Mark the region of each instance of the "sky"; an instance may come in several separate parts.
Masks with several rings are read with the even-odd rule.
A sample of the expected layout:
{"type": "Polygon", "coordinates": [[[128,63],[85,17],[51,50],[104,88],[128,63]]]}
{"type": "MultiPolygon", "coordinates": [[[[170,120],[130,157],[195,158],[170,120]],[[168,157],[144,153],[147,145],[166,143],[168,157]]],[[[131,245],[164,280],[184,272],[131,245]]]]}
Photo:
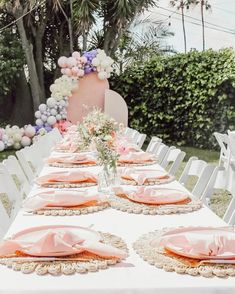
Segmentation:
{"type": "MultiPolygon", "coordinates": [[[[235,50],[235,0],[209,0],[212,8],[211,11],[205,11],[205,21],[208,22],[205,29],[206,45],[206,49],[211,48],[217,50],[226,47],[233,47],[235,50]],[[208,27],[214,28],[212,30],[208,27]]],[[[147,13],[154,20],[163,20],[167,26],[170,21],[171,25],[168,29],[176,35],[165,40],[166,44],[173,47],[179,52],[184,52],[184,46],[181,16],[175,7],[171,7],[169,4],[170,0],[158,0],[158,6],[147,13]]],[[[200,6],[192,8],[189,12],[186,12],[186,18],[185,16],[186,26],[187,46],[187,50],[194,48],[202,51],[202,34],[201,21],[200,6]],[[197,24],[192,24],[192,22],[197,24]]]]}

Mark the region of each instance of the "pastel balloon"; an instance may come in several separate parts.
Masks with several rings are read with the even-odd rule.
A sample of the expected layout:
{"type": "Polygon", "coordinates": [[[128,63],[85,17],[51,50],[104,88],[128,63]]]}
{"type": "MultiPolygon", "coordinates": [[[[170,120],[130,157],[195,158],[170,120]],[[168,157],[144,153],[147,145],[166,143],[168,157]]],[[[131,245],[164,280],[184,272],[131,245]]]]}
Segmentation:
{"type": "Polygon", "coordinates": [[[50,125],[54,125],[56,122],[56,118],[53,116],[49,116],[47,120],[47,123],[50,125]]]}
{"type": "Polygon", "coordinates": [[[80,59],[82,63],[87,63],[87,58],[84,56],[83,55],[80,59]]]}
{"type": "Polygon", "coordinates": [[[77,58],[75,59],[80,58],[80,53],[78,51],[74,51],[72,54],[72,57],[77,58]]]}
{"type": "Polygon", "coordinates": [[[47,105],[50,109],[51,108],[55,107],[56,103],[56,100],[52,97],[51,97],[47,99],[47,105]]]}
{"type": "Polygon", "coordinates": [[[45,110],[46,112],[47,107],[46,104],[40,104],[39,106],[39,110],[42,114],[45,110]]]}
{"type": "Polygon", "coordinates": [[[52,116],[56,116],[57,114],[57,110],[53,108],[54,109],[51,109],[50,113],[52,116]]]}
{"type": "Polygon", "coordinates": [[[67,68],[65,70],[65,74],[68,76],[72,76],[72,73],[71,69],[67,68]]]}
{"type": "Polygon", "coordinates": [[[35,135],[36,131],[34,127],[30,125],[28,125],[25,129],[24,131],[25,135],[26,136],[30,138],[31,138],[35,135]]]}
{"type": "Polygon", "coordinates": [[[66,73],[65,68],[62,68],[61,71],[61,72],[64,76],[66,73]]]}
{"type": "Polygon", "coordinates": [[[40,118],[41,116],[41,112],[39,110],[35,112],[35,116],[36,118],[40,118]]]}
{"type": "Polygon", "coordinates": [[[103,71],[102,71],[98,73],[98,78],[101,80],[105,80],[107,77],[107,73],[103,71]]]}
{"type": "Polygon", "coordinates": [[[22,137],[21,134],[17,133],[13,135],[13,138],[14,142],[20,142],[22,137]]]}
{"type": "Polygon", "coordinates": [[[60,121],[62,117],[61,114],[57,114],[56,117],[57,122],[59,119],[60,121]]]}
{"type": "Polygon", "coordinates": [[[5,148],[5,143],[4,145],[3,141],[0,141],[0,152],[4,150],[5,148]]]}
{"type": "Polygon", "coordinates": [[[36,122],[35,122],[37,126],[42,126],[43,125],[43,121],[41,119],[37,119],[36,122]]]}
{"type": "Polygon", "coordinates": [[[23,147],[28,146],[31,144],[31,139],[29,137],[25,136],[23,136],[21,140],[21,144],[23,147]]]}
{"type": "Polygon", "coordinates": [[[59,58],[58,61],[58,65],[63,68],[67,66],[67,57],[63,56],[59,58]]]}
{"type": "Polygon", "coordinates": [[[21,144],[18,142],[17,142],[13,144],[14,149],[20,149],[21,148],[21,144]]]}
{"type": "Polygon", "coordinates": [[[77,75],[76,74],[78,73],[79,69],[76,65],[75,67],[71,67],[73,68],[71,69],[73,74],[77,75]]]}
{"type": "Polygon", "coordinates": [[[77,73],[79,77],[83,77],[85,73],[84,71],[85,70],[79,69],[78,73],[77,73]]]}
{"type": "Polygon", "coordinates": [[[100,62],[98,58],[94,58],[92,61],[92,65],[97,66],[101,65],[100,64],[100,62]]]}
{"type": "Polygon", "coordinates": [[[75,58],[73,57],[69,57],[67,61],[68,67],[71,68],[77,65],[77,62],[75,58]]]}

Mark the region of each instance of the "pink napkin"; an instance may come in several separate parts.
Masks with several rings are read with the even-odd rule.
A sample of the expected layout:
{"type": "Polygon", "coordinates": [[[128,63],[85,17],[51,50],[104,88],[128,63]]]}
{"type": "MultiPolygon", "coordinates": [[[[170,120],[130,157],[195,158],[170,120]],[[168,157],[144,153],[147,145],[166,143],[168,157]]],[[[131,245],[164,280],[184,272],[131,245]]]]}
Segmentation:
{"type": "Polygon", "coordinates": [[[118,161],[121,163],[144,163],[146,162],[155,160],[155,159],[154,155],[149,153],[143,152],[130,152],[130,153],[123,155],[121,155],[118,161]]]}
{"type": "Polygon", "coordinates": [[[168,178],[168,173],[165,172],[160,170],[148,169],[139,169],[129,168],[125,168],[121,173],[121,177],[128,180],[134,180],[138,185],[142,185],[148,180],[156,180],[168,178]]]}
{"type": "Polygon", "coordinates": [[[88,189],[82,190],[76,190],[71,189],[67,190],[56,190],[52,191],[50,190],[43,192],[37,194],[32,197],[26,199],[23,206],[26,211],[36,211],[41,209],[57,207],[69,207],[78,206],[92,201],[103,202],[107,202],[108,198],[101,193],[89,191],[88,189]]]}
{"type": "MultiPolygon", "coordinates": [[[[43,231],[39,232],[38,236],[34,234],[30,235],[28,232],[27,237],[22,236],[14,239],[8,240],[3,241],[0,245],[0,255],[3,256],[13,254],[17,251],[19,251],[32,256],[64,256],[79,253],[86,251],[91,253],[96,254],[102,257],[114,257],[122,259],[128,256],[125,252],[114,247],[100,242],[102,238],[94,230],[94,234],[84,234],[83,229],[78,227],[75,231],[68,227],[53,228],[51,225],[51,229],[46,229],[43,231]]],[[[31,229],[37,229],[36,227],[31,229]]]]}
{"type": "Polygon", "coordinates": [[[82,171],[62,171],[60,172],[54,172],[37,178],[36,181],[37,184],[42,186],[46,184],[55,183],[61,183],[59,182],[68,183],[81,183],[86,182],[93,183],[97,183],[97,176],[91,173],[92,172],[82,171]]]}
{"type": "MultiPolygon", "coordinates": [[[[163,235],[159,244],[172,251],[180,255],[201,259],[212,258],[235,258],[235,233],[230,230],[226,231],[227,230],[218,228],[216,229],[211,228],[204,229],[198,229],[194,228],[192,229],[187,228],[178,232],[169,232],[163,235]]],[[[157,243],[152,242],[152,246],[153,245],[157,243]]]]}
{"type": "Polygon", "coordinates": [[[171,189],[164,188],[160,188],[140,187],[136,189],[132,190],[127,190],[125,191],[122,187],[114,189],[114,192],[118,194],[124,194],[130,199],[137,202],[143,203],[160,205],[165,204],[172,204],[180,202],[186,200],[189,196],[184,192],[179,191],[171,189]]]}
{"type": "Polygon", "coordinates": [[[91,156],[84,154],[78,154],[74,155],[63,155],[52,157],[48,157],[50,158],[46,159],[46,162],[50,164],[51,163],[55,163],[80,164],[92,164],[96,163],[95,159],[91,156]]]}

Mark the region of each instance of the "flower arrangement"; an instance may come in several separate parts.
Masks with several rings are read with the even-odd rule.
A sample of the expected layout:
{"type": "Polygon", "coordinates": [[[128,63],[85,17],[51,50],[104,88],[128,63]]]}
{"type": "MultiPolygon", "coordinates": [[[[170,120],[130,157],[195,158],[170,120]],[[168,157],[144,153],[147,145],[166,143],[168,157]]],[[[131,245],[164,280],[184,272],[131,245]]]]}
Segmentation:
{"type": "Polygon", "coordinates": [[[116,140],[117,124],[115,120],[111,118],[106,114],[99,109],[94,107],[93,111],[89,112],[82,122],[78,127],[79,134],[81,139],[86,147],[91,146],[95,147],[98,153],[98,158],[100,165],[106,166],[110,168],[116,168],[116,162],[119,156],[116,150],[116,140]]]}

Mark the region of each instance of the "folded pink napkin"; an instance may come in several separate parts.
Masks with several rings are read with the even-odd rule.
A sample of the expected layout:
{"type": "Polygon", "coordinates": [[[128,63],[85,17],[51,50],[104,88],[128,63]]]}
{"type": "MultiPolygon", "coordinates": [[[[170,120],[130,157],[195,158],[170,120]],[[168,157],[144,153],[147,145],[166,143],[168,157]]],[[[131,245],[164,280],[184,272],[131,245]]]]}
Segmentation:
{"type": "Polygon", "coordinates": [[[50,190],[38,193],[32,197],[26,199],[24,203],[23,208],[27,211],[35,211],[47,208],[48,209],[55,207],[72,207],[82,205],[91,202],[95,201],[99,203],[103,202],[107,202],[108,199],[107,196],[97,192],[93,192],[87,189],[81,190],[82,189],[76,190],[70,189],[68,190],[50,190]]]}
{"type": "Polygon", "coordinates": [[[123,155],[125,155],[131,152],[140,152],[141,150],[138,146],[138,145],[131,143],[124,139],[121,139],[119,138],[116,143],[116,149],[118,153],[118,154],[123,155]]]}
{"type": "Polygon", "coordinates": [[[63,155],[51,157],[50,156],[47,160],[46,158],[46,162],[50,164],[55,163],[75,164],[95,164],[96,162],[95,158],[90,155],[84,154],[75,154],[77,155],[71,154],[73,155],[63,155]]]}
{"type": "Polygon", "coordinates": [[[110,245],[107,245],[101,242],[101,236],[96,232],[85,228],[72,226],[45,226],[44,231],[42,227],[32,228],[32,232],[28,231],[28,232],[12,239],[3,241],[0,245],[0,255],[3,256],[16,253],[18,251],[33,256],[46,256],[50,257],[59,256],[63,256],[80,253],[86,251],[104,257],[114,257],[121,259],[127,257],[127,254],[123,251],[116,248],[110,245]]]}
{"type": "Polygon", "coordinates": [[[116,194],[123,194],[128,198],[136,202],[144,203],[149,204],[163,205],[164,204],[172,204],[181,202],[187,199],[188,199],[188,195],[184,192],[172,189],[164,188],[159,188],[141,187],[134,189],[130,190],[126,190],[120,187],[120,188],[113,189],[116,194]]]}
{"type": "Polygon", "coordinates": [[[37,184],[42,186],[46,184],[57,183],[61,183],[59,182],[66,183],[81,183],[86,182],[93,183],[97,183],[97,176],[90,172],[86,171],[63,171],[59,172],[54,172],[37,178],[36,181],[37,184]]]}
{"type": "Polygon", "coordinates": [[[142,185],[147,181],[159,180],[169,178],[169,176],[167,172],[159,170],[151,169],[140,169],[130,168],[126,168],[121,171],[121,176],[123,179],[130,180],[134,180],[138,185],[142,185]]]}
{"type": "MultiPolygon", "coordinates": [[[[180,255],[193,258],[204,259],[210,258],[217,259],[235,258],[235,233],[229,229],[227,230],[223,228],[192,228],[194,229],[187,228],[189,229],[182,230],[178,232],[169,232],[162,237],[159,244],[167,249],[176,253],[180,255]]],[[[157,243],[152,242],[152,246],[153,245],[157,243]]]]}
{"type": "Polygon", "coordinates": [[[118,161],[120,162],[118,163],[145,163],[150,161],[154,161],[155,159],[154,155],[146,152],[130,152],[130,153],[122,155],[120,157],[118,161]]]}

